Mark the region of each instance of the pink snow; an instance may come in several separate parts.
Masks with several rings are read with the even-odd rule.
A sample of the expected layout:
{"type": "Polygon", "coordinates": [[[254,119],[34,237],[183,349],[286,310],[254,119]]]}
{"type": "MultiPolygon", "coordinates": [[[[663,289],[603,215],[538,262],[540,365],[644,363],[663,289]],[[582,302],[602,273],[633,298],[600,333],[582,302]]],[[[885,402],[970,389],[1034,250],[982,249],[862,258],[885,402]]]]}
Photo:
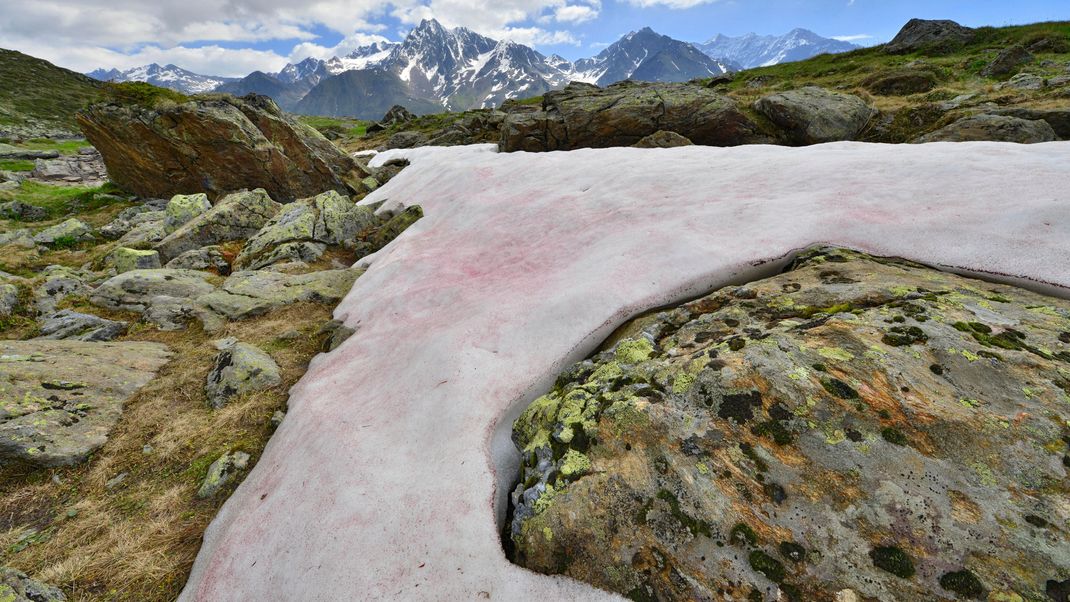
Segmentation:
{"type": "Polygon", "coordinates": [[[641,311],[770,274],[792,252],[816,243],[831,243],[1012,281],[1066,296],[1070,279],[1070,143],[1023,145],[983,143],[890,146],[842,143],[797,149],[770,147],[583,150],[540,154],[498,154],[488,145],[381,153],[375,163],[405,155],[413,164],[365,201],[423,205],[426,216],[378,254],[335,313],[357,331],[339,350],[317,357],[291,395],[289,413],[256,465],[210,526],[181,600],[557,600],[616,599],[611,595],[570,579],[535,574],[506,561],[498,535],[518,456],[509,440],[511,422],[532,399],[546,390],[559,370],[590,353],[616,326],[641,311]]]}

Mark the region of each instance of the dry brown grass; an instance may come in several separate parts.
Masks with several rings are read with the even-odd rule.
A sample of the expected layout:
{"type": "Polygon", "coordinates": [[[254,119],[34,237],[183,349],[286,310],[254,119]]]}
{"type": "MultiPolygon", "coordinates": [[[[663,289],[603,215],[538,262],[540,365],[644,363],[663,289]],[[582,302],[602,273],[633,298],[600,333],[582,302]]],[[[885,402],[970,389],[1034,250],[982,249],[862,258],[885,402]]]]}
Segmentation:
{"type": "Polygon", "coordinates": [[[285,406],[288,390],[306,370],[308,362],[322,346],[321,326],[330,319],[331,307],[301,303],[249,321],[232,323],[220,332],[206,333],[197,325],[181,332],[162,332],[150,328],[136,329],[125,339],[164,342],[176,353],[174,359],[131,402],[109,440],[87,464],[77,467],[35,471],[17,467],[0,468],[0,564],[15,567],[61,587],[71,600],[126,600],[142,602],[173,600],[184,583],[206,527],[231,489],[208,501],[194,497],[209,465],[225,451],[247,451],[255,462],[272,432],[271,415],[285,406]],[[221,410],[209,410],[204,397],[205,379],[217,352],[208,341],[230,335],[263,348],[279,363],[284,383],[271,391],[237,398],[221,410]],[[109,490],[105,484],[120,473],[127,473],[125,481],[109,490]]]}

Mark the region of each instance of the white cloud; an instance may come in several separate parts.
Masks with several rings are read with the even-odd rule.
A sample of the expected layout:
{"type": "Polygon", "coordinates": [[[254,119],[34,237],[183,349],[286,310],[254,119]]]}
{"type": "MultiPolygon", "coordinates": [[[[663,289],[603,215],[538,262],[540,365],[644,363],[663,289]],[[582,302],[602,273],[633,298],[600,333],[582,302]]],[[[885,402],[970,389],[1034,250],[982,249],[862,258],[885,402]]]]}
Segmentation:
{"type": "Polygon", "coordinates": [[[720,0],[625,0],[630,4],[643,8],[659,7],[664,7],[672,9],[686,9],[701,5],[714,3],[720,0]]]}
{"type": "Polygon", "coordinates": [[[425,18],[436,18],[448,27],[464,26],[497,39],[508,39],[527,44],[577,44],[575,36],[564,28],[550,25],[555,22],[566,26],[594,19],[601,10],[601,0],[309,0],[300,3],[287,0],[38,0],[21,4],[18,10],[5,11],[0,23],[0,47],[14,48],[76,70],[87,71],[99,67],[125,68],[150,62],[173,63],[190,70],[215,75],[243,75],[252,70],[275,71],[289,59],[326,58],[384,38],[376,34],[383,31],[382,18],[391,15],[410,27],[425,18]],[[227,46],[282,41],[281,51],[232,48],[227,46]],[[333,46],[321,43],[321,27],[344,36],[341,42],[333,46]]]}
{"type": "Polygon", "coordinates": [[[866,34],[854,34],[852,35],[848,35],[832,36],[832,39],[840,41],[848,42],[852,42],[870,39],[872,39],[874,36],[866,34]]]}
{"type": "Polygon", "coordinates": [[[556,9],[554,13],[554,18],[558,21],[576,23],[581,23],[592,20],[598,16],[599,10],[593,7],[586,5],[566,5],[556,9]]]}

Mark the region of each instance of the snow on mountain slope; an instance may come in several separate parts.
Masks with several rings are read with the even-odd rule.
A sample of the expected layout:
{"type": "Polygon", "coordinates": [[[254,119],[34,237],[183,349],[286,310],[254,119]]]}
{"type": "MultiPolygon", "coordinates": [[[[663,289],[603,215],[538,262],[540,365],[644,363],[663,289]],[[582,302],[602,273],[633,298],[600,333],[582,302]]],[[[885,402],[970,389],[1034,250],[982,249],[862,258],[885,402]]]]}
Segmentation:
{"type": "Polygon", "coordinates": [[[639,73],[644,81],[686,81],[696,78],[722,74],[732,70],[731,66],[706,56],[694,46],[657,33],[648,27],[628,34],[609,46],[594,58],[577,60],[568,73],[570,80],[605,85],[631,78],[639,73]]]}
{"type": "Polygon", "coordinates": [[[822,53],[839,53],[859,48],[859,46],[846,42],[822,37],[809,30],[798,28],[782,36],[762,36],[752,33],[738,37],[718,35],[706,42],[694,45],[705,54],[737,64],[742,68],[751,68],[807,59],[822,53]]]}
{"type": "Polygon", "coordinates": [[[121,71],[114,69],[109,70],[99,69],[86,74],[90,77],[104,81],[121,82],[140,81],[186,93],[201,93],[210,91],[225,83],[236,81],[238,78],[231,78],[201,75],[178,67],[172,64],[162,66],[154,63],[121,71]]]}
{"type": "Polygon", "coordinates": [[[334,315],[359,331],[337,350],[317,357],[291,395],[288,414],[253,469],[209,526],[181,600],[188,602],[247,600],[345,600],[350,598],[405,600],[607,600],[616,598],[575,581],[528,572],[507,562],[501,548],[500,529],[518,458],[509,436],[512,419],[567,366],[590,353],[623,321],[649,309],[688,299],[715,288],[767,275],[782,266],[789,253],[815,243],[827,243],[1015,280],[1065,296],[1070,295],[1070,222],[1064,219],[1065,182],[1070,174],[1070,142],[1030,145],[987,143],[900,145],[841,143],[799,148],[768,146],[582,150],[569,152],[496,154],[492,145],[382,152],[373,163],[406,156],[413,164],[362,202],[420,203],[426,215],[376,255],[334,315]],[[1025,174],[1013,187],[1006,186],[1009,174],[1025,174]]]}

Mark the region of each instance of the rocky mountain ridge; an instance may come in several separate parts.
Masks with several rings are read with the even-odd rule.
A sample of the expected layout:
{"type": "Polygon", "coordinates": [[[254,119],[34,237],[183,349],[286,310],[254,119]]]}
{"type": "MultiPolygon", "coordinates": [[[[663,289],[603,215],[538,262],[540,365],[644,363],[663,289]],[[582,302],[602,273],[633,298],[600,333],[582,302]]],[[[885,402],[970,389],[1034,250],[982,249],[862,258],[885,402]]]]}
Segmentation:
{"type": "Polygon", "coordinates": [[[737,37],[731,37],[720,34],[703,43],[695,44],[698,49],[710,56],[731,62],[739,66],[738,70],[804,60],[820,54],[829,54],[847,52],[861,47],[854,44],[830,38],[825,38],[807,29],[797,28],[781,36],[763,35],[752,33],[737,37]]]}
{"type": "Polygon", "coordinates": [[[153,62],[152,64],[136,67],[125,70],[111,69],[97,69],[85,75],[101,81],[119,83],[134,81],[144,82],[186,93],[200,93],[212,91],[222,85],[236,80],[236,78],[202,75],[180,68],[173,64],[162,66],[153,62]]]}

